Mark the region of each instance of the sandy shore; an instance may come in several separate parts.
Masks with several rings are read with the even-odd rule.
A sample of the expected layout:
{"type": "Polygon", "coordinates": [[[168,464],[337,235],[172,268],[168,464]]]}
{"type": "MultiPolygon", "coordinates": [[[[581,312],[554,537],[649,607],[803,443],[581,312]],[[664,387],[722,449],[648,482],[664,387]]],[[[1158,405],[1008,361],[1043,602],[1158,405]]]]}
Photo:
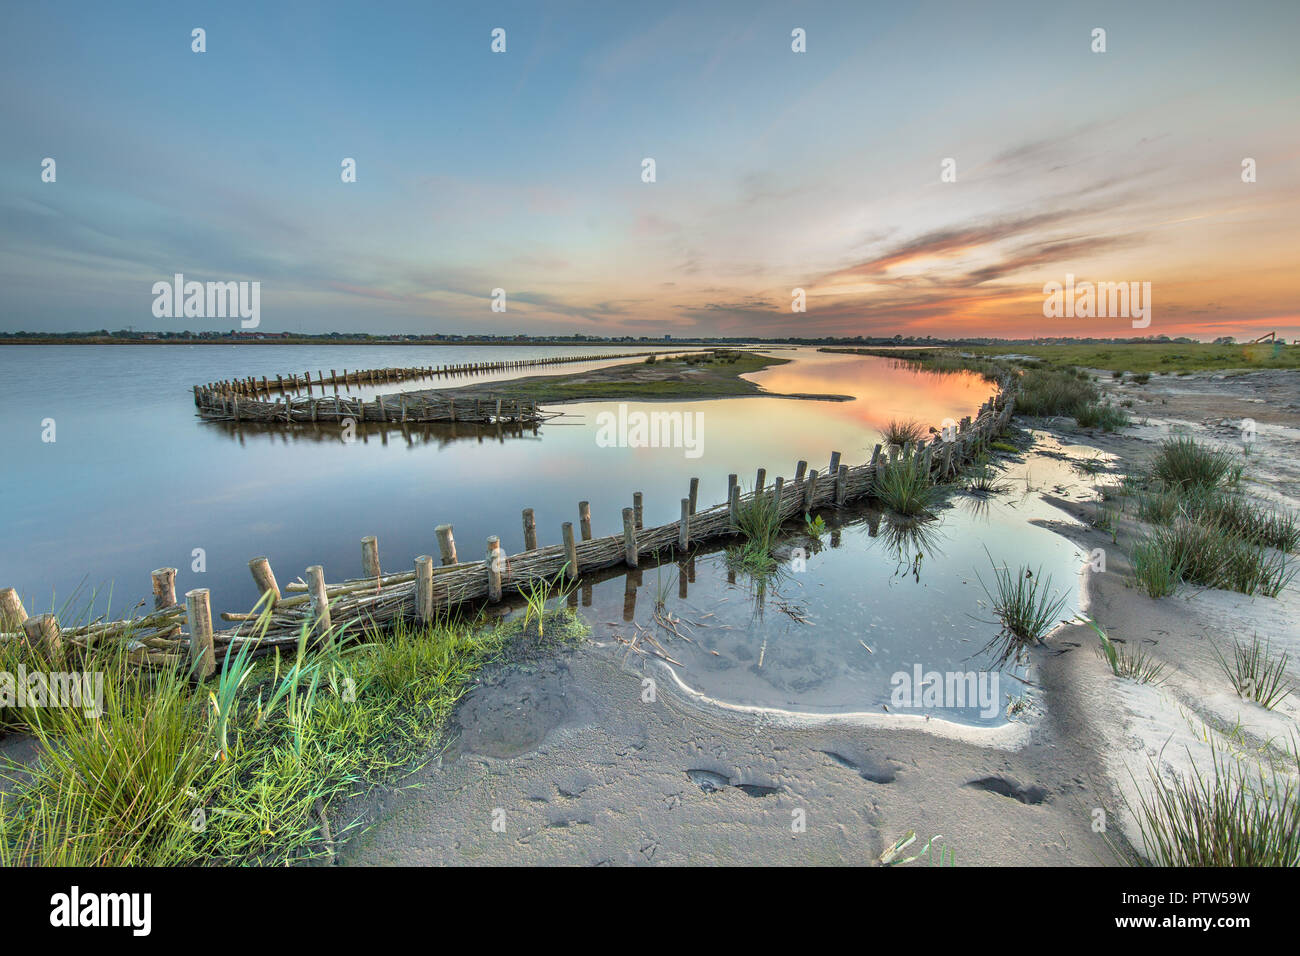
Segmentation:
{"type": "MultiPolygon", "coordinates": [[[[344,817],[359,817],[368,828],[345,846],[337,862],[349,864],[868,864],[909,829],[950,849],[957,865],[1114,865],[1132,860],[1137,836],[1123,808],[1150,784],[1149,767],[1167,774],[1208,760],[1210,741],[1241,754],[1268,752],[1265,742],[1296,731],[1295,697],[1271,713],[1237,698],[1218,669],[1209,643],[1258,632],[1300,660],[1300,615],[1294,587],[1277,600],[1190,588],[1159,602],[1134,589],[1125,554],[1134,529],[1121,526],[1116,538],[1090,525],[1096,509],[1086,493],[1053,497],[1063,520],[1048,524],[1086,550],[1106,551],[1106,572],[1080,572],[1089,612],[1118,640],[1145,643],[1171,674],[1158,688],[1115,679],[1094,650],[1098,640],[1086,626],[1062,627],[1033,657],[1034,707],[1007,734],[952,734],[951,727],[868,721],[793,720],[713,707],[682,691],[657,664],[634,656],[630,662],[597,626],[589,645],[539,664],[501,668],[487,676],[457,707],[457,739],[448,752],[401,788],[354,802],[344,817]],[[657,702],[642,702],[645,677],[657,679],[657,702]]],[[[1141,461],[1170,429],[1186,429],[1198,437],[1233,440],[1242,417],[1254,417],[1258,434],[1249,469],[1260,493],[1297,504],[1297,463],[1300,459],[1300,390],[1293,372],[1155,378],[1146,386],[1106,384],[1133,405],[1136,425],[1117,437],[1085,433],[1059,422],[1035,422],[1038,454],[1084,460],[1109,452],[1122,463],[1141,461]]],[[[1034,455],[1011,469],[1034,467],[1034,455]]]]}

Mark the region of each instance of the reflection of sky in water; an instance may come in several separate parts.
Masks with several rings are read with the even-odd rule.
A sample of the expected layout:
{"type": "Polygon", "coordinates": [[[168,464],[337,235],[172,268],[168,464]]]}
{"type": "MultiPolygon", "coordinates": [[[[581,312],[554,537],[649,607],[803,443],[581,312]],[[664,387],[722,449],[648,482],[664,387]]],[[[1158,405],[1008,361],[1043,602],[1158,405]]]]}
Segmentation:
{"type": "MultiPolygon", "coordinates": [[[[681,449],[597,447],[595,417],[612,403],[563,405],[564,417],[522,437],[440,427],[362,431],[362,440],[346,446],[330,428],[261,429],[200,422],[193,412],[191,385],[234,376],[517,359],[572,350],[517,347],[331,346],[24,346],[0,348],[0,437],[7,451],[0,534],[14,545],[0,554],[0,586],[16,586],[32,612],[68,598],[77,586],[114,588],[114,607],[147,598],[152,568],[178,567],[177,590],[210,587],[215,611],[248,609],[256,597],[246,561],[266,554],[282,585],[321,563],[331,581],[360,574],[360,538],[376,534],[385,570],[409,569],[416,555],[437,552],[434,526],[451,521],[462,559],[481,558],[488,535],[498,535],[509,553],[522,550],[521,509],[535,508],[540,542],[559,543],[561,522],[576,520],[578,500],[590,499],[596,535],[616,533],[633,491],[644,491],[646,524],[675,521],[691,477],[699,476],[701,504],[722,501],[731,471],[749,486],[758,467],[791,478],[798,458],[824,469],[834,449],[850,464],[865,461],[878,438],[872,417],[914,416],[932,423],[973,413],[990,389],[977,379],[943,379],[892,368],[882,359],[782,350],[799,361],[754,377],[770,389],[859,395],[852,404],[756,398],[683,403],[628,403],[631,409],[701,413],[704,456],[688,460],[681,449]],[[41,443],[41,421],[56,419],[57,442],[41,443]],[[206,553],[206,572],[191,569],[198,547],[206,553]]],[[[623,346],[601,346],[587,354],[621,351],[623,346]]],[[[585,367],[580,363],[552,370],[559,375],[585,367]]]]}
{"type": "MultiPolygon", "coordinates": [[[[578,599],[599,637],[611,631],[627,639],[649,632],[681,666],[675,669],[685,684],[706,696],[732,704],[814,712],[881,712],[890,701],[892,675],[901,671],[988,671],[996,658],[982,650],[998,630],[976,572],[992,588],[991,559],[1050,578],[1052,590],[1069,598],[1061,618],[1077,613],[1078,575],[1085,559],[1083,551],[1055,532],[1029,523],[1030,519],[1068,520],[1062,512],[1042,502],[1037,492],[1044,489],[1065,497],[1089,497],[1088,484],[1055,461],[1036,460],[1028,467],[1033,494],[1027,494],[1023,474],[1008,480],[1006,493],[984,499],[960,494],[915,536],[895,519],[859,509],[845,512],[843,525],[823,536],[822,546],[807,557],[806,571],[792,572],[789,549],[809,542],[798,536],[785,544],[783,570],[777,582],[762,592],[742,575],[730,575],[722,552],[700,557],[686,570],[684,590],[680,566],[672,563],[640,569],[640,587],[632,594],[624,576],[604,581],[578,599]],[[655,624],[655,602],[662,593],[667,613],[695,624],[677,627],[690,640],[680,639],[655,624]]],[[[1008,695],[1019,696],[1027,687],[1011,673],[999,674],[997,716],[983,720],[977,708],[921,708],[910,710],[969,724],[1004,723],[1008,695]]]]}

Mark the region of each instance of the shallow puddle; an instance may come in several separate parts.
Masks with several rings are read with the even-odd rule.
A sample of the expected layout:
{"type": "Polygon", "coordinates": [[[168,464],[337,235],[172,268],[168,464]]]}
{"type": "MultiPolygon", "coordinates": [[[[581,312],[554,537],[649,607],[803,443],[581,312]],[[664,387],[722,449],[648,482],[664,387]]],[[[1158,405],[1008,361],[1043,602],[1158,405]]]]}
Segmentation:
{"type": "Polygon", "coordinates": [[[1071,523],[1067,514],[1042,500],[1041,493],[1074,500],[1092,497],[1092,477],[1070,463],[1091,457],[1092,450],[1048,445],[1048,453],[1068,455],[1062,460],[1036,454],[1026,461],[1004,463],[1003,489],[995,495],[954,494],[933,520],[919,523],[861,508],[826,514],[828,527],[820,542],[796,532],[779,548],[780,572],[765,585],[729,568],[725,552],[717,551],[680,563],[653,564],[585,588],[573,597],[599,640],[612,642],[620,654],[644,653],[670,667],[690,690],[723,704],[809,713],[914,713],[977,726],[1006,723],[1008,703],[1029,690],[1024,666],[999,666],[986,647],[1000,630],[981,582],[992,588],[994,562],[1020,573],[1022,567],[1067,600],[1058,617],[1068,620],[1078,612],[1079,577],[1086,565],[1084,550],[1034,520],[1071,523]]]}

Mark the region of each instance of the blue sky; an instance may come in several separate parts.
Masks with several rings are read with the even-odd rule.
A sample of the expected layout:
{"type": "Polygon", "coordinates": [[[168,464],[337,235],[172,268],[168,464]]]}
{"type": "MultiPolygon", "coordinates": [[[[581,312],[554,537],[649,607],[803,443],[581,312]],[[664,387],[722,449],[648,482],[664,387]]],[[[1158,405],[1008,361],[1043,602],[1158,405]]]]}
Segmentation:
{"type": "Polygon", "coordinates": [[[1063,322],[1043,319],[1041,285],[1069,273],[1102,281],[1152,281],[1156,306],[1151,333],[1219,335],[1297,326],[1296,229],[1300,183],[1299,3],[1142,3],[426,4],[55,4],[10,6],[0,40],[4,139],[0,146],[0,330],[230,327],[230,321],[154,319],[151,284],[181,271],[188,279],[261,281],[264,331],[798,334],[1128,334],[1126,321],[1063,322]],[[1258,160],[1259,182],[1240,182],[1242,157],[1258,160]],[[342,158],[357,159],[358,182],[340,182],[342,158]],[[808,312],[791,314],[792,288],[807,290],[808,312]],[[940,183],[940,160],[956,159],[957,182],[940,183]],[[1090,51],[1092,28],[1107,29],[1107,53],[1090,51]],[[191,52],[191,28],[206,29],[207,53],[191,52]],[[807,30],[807,53],[790,51],[792,28],[807,30]],[[506,289],[508,312],[490,312],[490,292],[506,289]],[[490,52],[492,28],[506,29],[507,52],[490,52]],[[40,181],[42,158],[57,160],[57,182],[40,181]],[[657,182],[640,181],[642,158],[655,158],[657,182]]]}

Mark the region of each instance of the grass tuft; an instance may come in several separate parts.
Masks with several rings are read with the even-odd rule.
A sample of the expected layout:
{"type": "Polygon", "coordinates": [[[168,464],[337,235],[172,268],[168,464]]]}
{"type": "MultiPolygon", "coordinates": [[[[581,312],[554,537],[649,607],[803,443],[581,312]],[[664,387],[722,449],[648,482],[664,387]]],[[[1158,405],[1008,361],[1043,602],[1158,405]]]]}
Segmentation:
{"type": "Polygon", "coordinates": [[[1261,643],[1257,635],[1253,635],[1250,645],[1243,645],[1234,639],[1233,646],[1233,660],[1229,663],[1216,644],[1212,645],[1219,662],[1239,697],[1255,701],[1270,711],[1294,690],[1285,674],[1289,656],[1285,651],[1276,657],[1272,655],[1269,643],[1261,643]]]}
{"type": "Polygon", "coordinates": [[[993,563],[994,586],[991,590],[977,572],[977,577],[1001,624],[1001,630],[984,649],[998,654],[998,664],[1003,664],[1032,644],[1040,643],[1056,624],[1059,615],[1067,603],[1067,596],[1052,593],[1050,576],[1043,580],[1040,567],[1037,575],[1022,565],[1016,571],[993,563]]]}

